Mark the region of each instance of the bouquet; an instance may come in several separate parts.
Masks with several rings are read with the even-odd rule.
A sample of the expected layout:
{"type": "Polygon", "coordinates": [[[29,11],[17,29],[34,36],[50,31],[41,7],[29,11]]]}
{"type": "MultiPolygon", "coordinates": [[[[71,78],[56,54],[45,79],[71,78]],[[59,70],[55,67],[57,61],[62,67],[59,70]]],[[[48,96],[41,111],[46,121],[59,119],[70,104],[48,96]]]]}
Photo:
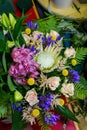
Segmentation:
{"type": "Polygon", "coordinates": [[[71,120],[78,122],[78,120],[75,116],[71,110],[69,110],[68,104],[74,101],[78,101],[78,99],[83,99],[87,97],[87,82],[78,72],[75,67],[82,62],[85,58],[87,54],[87,48],[80,47],[74,48],[73,46],[65,47],[64,44],[63,37],[56,31],[52,29],[47,32],[45,31],[40,31],[39,27],[38,22],[32,21],[25,23],[23,22],[26,16],[19,18],[14,17],[10,12],[8,17],[5,13],[3,13],[0,20],[0,117],[2,118],[6,117],[10,115],[12,118],[12,130],[17,130],[19,127],[19,130],[23,130],[26,123],[30,123],[32,125],[37,122],[43,130],[49,130],[51,125],[56,125],[57,121],[66,119],[71,120]]]}

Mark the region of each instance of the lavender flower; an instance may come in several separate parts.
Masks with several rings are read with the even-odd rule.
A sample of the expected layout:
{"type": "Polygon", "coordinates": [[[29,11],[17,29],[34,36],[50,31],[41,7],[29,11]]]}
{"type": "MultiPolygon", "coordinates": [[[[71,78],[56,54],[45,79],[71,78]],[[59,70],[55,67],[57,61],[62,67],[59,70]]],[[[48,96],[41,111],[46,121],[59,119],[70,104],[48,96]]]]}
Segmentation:
{"type": "Polygon", "coordinates": [[[80,77],[77,71],[73,70],[69,70],[70,81],[71,80],[73,82],[78,83],[80,79],[80,77]]]}
{"type": "Polygon", "coordinates": [[[52,113],[46,113],[44,116],[44,122],[45,120],[46,124],[51,125],[56,125],[57,120],[60,120],[60,115],[55,115],[52,113]]]}
{"type": "Polygon", "coordinates": [[[39,105],[42,109],[46,111],[50,110],[51,104],[53,99],[53,95],[51,94],[46,94],[48,95],[43,95],[39,97],[39,105]]]}

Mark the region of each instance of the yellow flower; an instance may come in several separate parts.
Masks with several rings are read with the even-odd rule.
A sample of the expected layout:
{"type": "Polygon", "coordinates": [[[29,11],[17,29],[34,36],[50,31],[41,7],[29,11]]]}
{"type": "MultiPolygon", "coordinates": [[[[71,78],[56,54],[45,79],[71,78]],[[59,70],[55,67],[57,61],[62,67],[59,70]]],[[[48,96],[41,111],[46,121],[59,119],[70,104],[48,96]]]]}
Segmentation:
{"type": "Polygon", "coordinates": [[[30,86],[34,85],[35,81],[34,78],[29,78],[27,81],[28,85],[32,85],[30,86]]]}
{"type": "Polygon", "coordinates": [[[68,70],[66,69],[65,68],[62,72],[63,77],[64,76],[68,76],[68,70]]]}
{"type": "Polygon", "coordinates": [[[56,40],[56,36],[54,35],[52,35],[52,40],[56,40]]]}
{"type": "Polygon", "coordinates": [[[31,32],[31,29],[30,28],[26,28],[25,31],[25,32],[28,36],[31,32]]]}
{"type": "Polygon", "coordinates": [[[35,42],[31,42],[28,44],[32,45],[35,45],[35,42]]]}
{"type": "Polygon", "coordinates": [[[74,59],[73,60],[72,58],[71,63],[74,67],[77,63],[78,62],[74,59]]]}
{"type": "Polygon", "coordinates": [[[40,112],[38,109],[34,109],[32,112],[32,115],[35,117],[39,116],[40,112]]]}
{"type": "Polygon", "coordinates": [[[59,105],[62,106],[64,105],[64,100],[60,98],[59,101],[59,105]]]}

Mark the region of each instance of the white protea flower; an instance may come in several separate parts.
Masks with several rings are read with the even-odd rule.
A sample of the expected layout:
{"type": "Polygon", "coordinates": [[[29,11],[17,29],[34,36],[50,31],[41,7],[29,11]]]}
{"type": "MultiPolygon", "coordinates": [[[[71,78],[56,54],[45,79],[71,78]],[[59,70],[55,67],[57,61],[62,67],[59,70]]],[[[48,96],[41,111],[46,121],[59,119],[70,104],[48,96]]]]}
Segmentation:
{"type": "Polygon", "coordinates": [[[59,56],[60,52],[61,51],[59,47],[52,46],[48,46],[50,47],[47,47],[43,50],[42,50],[36,55],[35,60],[38,61],[36,62],[40,64],[40,68],[43,72],[47,73],[45,72],[50,72],[57,68],[61,58],[63,57],[59,56]]]}

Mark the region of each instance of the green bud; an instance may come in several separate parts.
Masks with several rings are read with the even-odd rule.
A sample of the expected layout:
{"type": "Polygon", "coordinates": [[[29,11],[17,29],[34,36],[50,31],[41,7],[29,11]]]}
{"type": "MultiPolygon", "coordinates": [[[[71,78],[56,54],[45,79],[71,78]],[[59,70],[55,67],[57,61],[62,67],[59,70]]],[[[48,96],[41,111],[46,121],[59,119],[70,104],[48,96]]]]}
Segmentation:
{"type": "Polygon", "coordinates": [[[15,45],[14,41],[11,41],[7,40],[7,45],[10,49],[11,48],[15,45]]]}
{"type": "Polygon", "coordinates": [[[9,27],[10,26],[10,22],[9,19],[5,13],[3,13],[1,19],[2,23],[5,27],[9,27]]]}
{"type": "Polygon", "coordinates": [[[23,98],[22,94],[18,91],[16,90],[14,93],[14,97],[15,101],[19,101],[23,99],[23,98]]]}
{"type": "Polygon", "coordinates": [[[13,29],[16,23],[16,20],[14,16],[10,13],[9,12],[9,17],[10,23],[12,27],[13,29]]]}

